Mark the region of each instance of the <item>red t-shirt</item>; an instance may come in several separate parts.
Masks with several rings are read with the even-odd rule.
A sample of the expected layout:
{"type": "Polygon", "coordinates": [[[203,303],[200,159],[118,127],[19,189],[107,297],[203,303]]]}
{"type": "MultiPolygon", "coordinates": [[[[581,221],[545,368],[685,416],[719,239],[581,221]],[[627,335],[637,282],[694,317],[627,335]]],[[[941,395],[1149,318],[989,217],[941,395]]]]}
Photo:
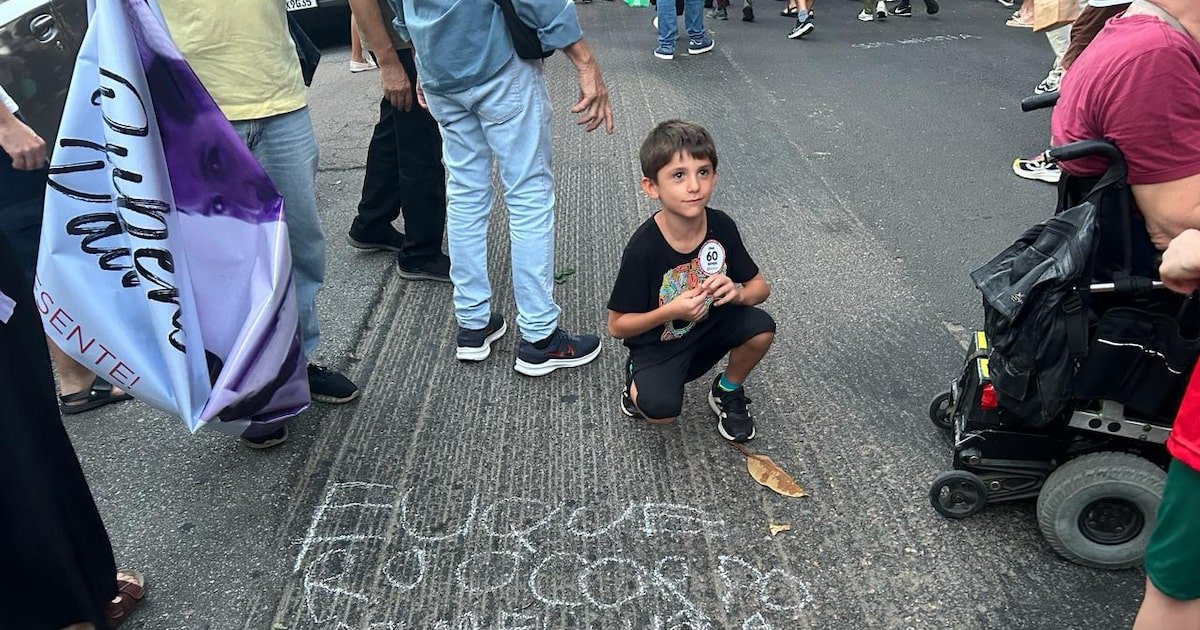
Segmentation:
{"type": "MultiPolygon", "coordinates": [[[[1127,158],[1129,183],[1139,185],[1169,182],[1200,174],[1200,44],[1154,16],[1140,14],[1113,18],[1065,74],[1052,120],[1052,138],[1054,146],[1080,140],[1102,138],[1114,142],[1127,158]]],[[[1107,164],[1101,158],[1085,158],[1063,163],[1063,168],[1074,175],[1089,176],[1100,174],[1107,164]]]]}
{"type": "Polygon", "coordinates": [[[1170,436],[1167,445],[1171,455],[1194,470],[1200,471],[1200,365],[1194,370],[1182,402],[1170,436]]]}

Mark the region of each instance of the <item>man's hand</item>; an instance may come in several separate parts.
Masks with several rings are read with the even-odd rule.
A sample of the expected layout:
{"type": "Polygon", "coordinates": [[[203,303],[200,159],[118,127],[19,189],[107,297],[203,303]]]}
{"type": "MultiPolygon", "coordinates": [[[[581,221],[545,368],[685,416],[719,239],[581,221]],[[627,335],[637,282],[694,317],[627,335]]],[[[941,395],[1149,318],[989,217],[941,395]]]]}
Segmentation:
{"type": "Polygon", "coordinates": [[[741,287],[727,276],[723,274],[719,274],[708,277],[701,285],[701,288],[714,297],[714,306],[721,306],[728,303],[740,304],[741,291],[741,287]]]}
{"type": "Polygon", "coordinates": [[[612,108],[607,89],[597,62],[586,42],[582,39],[563,50],[575,66],[580,90],[580,99],[569,111],[579,115],[576,123],[585,127],[586,131],[590,132],[603,125],[607,133],[612,134],[614,129],[612,108]]]}
{"type": "Polygon", "coordinates": [[[703,288],[698,287],[684,292],[676,296],[667,306],[667,312],[673,320],[682,320],[694,322],[700,320],[706,313],[708,309],[707,302],[709,295],[703,288]]]}
{"type": "Polygon", "coordinates": [[[420,107],[428,111],[428,106],[423,89],[421,82],[418,76],[416,87],[417,100],[420,107]]]}
{"type": "Polygon", "coordinates": [[[1159,270],[1162,280],[1167,287],[1177,292],[1186,294],[1200,288],[1200,232],[1195,229],[1189,229],[1184,231],[1171,241],[1163,256],[1161,265],[1159,270]]]}
{"type": "Polygon", "coordinates": [[[0,107],[0,141],[0,146],[11,158],[15,169],[26,171],[39,169],[46,165],[47,159],[46,142],[30,128],[1,106],[0,107]]]}
{"type": "Polygon", "coordinates": [[[394,108],[407,112],[411,110],[412,104],[412,85],[403,66],[398,63],[393,65],[380,65],[380,79],[384,97],[394,108]]]}

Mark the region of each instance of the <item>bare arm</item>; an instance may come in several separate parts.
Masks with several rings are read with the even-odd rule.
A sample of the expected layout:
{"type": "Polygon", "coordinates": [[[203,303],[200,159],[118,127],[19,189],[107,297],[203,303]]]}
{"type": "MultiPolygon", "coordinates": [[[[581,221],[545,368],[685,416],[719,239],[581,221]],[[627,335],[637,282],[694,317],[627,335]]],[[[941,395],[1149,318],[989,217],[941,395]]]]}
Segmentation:
{"type": "Polygon", "coordinates": [[[707,292],[699,287],[682,293],[667,304],[663,305],[652,311],[640,313],[622,313],[610,310],[608,320],[608,330],[610,335],[616,338],[623,339],[634,337],[673,320],[697,321],[707,312],[707,292]]]}
{"type": "Polygon", "coordinates": [[[410,111],[412,104],[411,87],[409,79],[392,45],[383,17],[375,0],[349,0],[352,12],[367,41],[369,47],[377,59],[380,71],[380,80],[384,96],[395,108],[405,111],[410,111]]]}
{"type": "Polygon", "coordinates": [[[1200,173],[1183,179],[1157,184],[1131,186],[1133,195],[1138,208],[1144,216],[1150,236],[1156,248],[1164,250],[1171,240],[1188,228],[1200,228],[1200,173]]]}
{"type": "Polygon", "coordinates": [[[578,81],[580,88],[580,100],[569,110],[573,113],[580,114],[576,124],[585,126],[586,131],[590,132],[603,125],[606,132],[610,134],[614,131],[612,107],[600,69],[590,47],[584,39],[580,39],[574,43],[562,49],[576,68],[578,81]]]}
{"type": "Polygon", "coordinates": [[[42,167],[46,164],[47,154],[45,141],[29,127],[17,119],[15,115],[2,105],[0,105],[0,146],[11,157],[15,170],[34,170],[42,167]]]}

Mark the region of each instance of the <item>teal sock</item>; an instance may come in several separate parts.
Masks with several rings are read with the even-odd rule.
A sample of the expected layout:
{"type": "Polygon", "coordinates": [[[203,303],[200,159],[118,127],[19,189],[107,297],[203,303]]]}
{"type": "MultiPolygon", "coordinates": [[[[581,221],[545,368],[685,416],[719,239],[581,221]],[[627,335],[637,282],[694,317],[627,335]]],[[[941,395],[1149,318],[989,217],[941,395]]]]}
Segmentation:
{"type": "Polygon", "coordinates": [[[741,383],[735,383],[727,379],[725,374],[723,371],[719,377],[718,386],[722,391],[731,392],[741,388],[741,383]]]}

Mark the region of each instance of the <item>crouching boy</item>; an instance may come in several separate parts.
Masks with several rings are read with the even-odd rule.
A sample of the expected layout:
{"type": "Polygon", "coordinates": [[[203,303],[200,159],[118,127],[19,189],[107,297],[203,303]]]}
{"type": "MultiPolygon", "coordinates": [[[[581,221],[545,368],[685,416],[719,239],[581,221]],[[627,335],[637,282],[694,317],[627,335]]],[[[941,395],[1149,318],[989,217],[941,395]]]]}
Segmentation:
{"type": "Polygon", "coordinates": [[[742,443],[756,436],[744,382],[772,345],[776,324],[769,314],[755,307],[766,300],[771,290],[744,245],[734,220],[725,213],[706,207],[717,180],[717,156],[712,136],[701,126],[672,119],[655,127],[641,146],[642,189],[648,196],[659,201],[662,207],[639,227],[627,243],[609,303],[608,332],[623,340],[629,351],[621,410],[627,415],[657,424],[669,423],[681,413],[685,383],[703,376],[728,354],[726,370],[715,377],[707,401],[718,419],[718,431],[726,439],[742,443]]]}

